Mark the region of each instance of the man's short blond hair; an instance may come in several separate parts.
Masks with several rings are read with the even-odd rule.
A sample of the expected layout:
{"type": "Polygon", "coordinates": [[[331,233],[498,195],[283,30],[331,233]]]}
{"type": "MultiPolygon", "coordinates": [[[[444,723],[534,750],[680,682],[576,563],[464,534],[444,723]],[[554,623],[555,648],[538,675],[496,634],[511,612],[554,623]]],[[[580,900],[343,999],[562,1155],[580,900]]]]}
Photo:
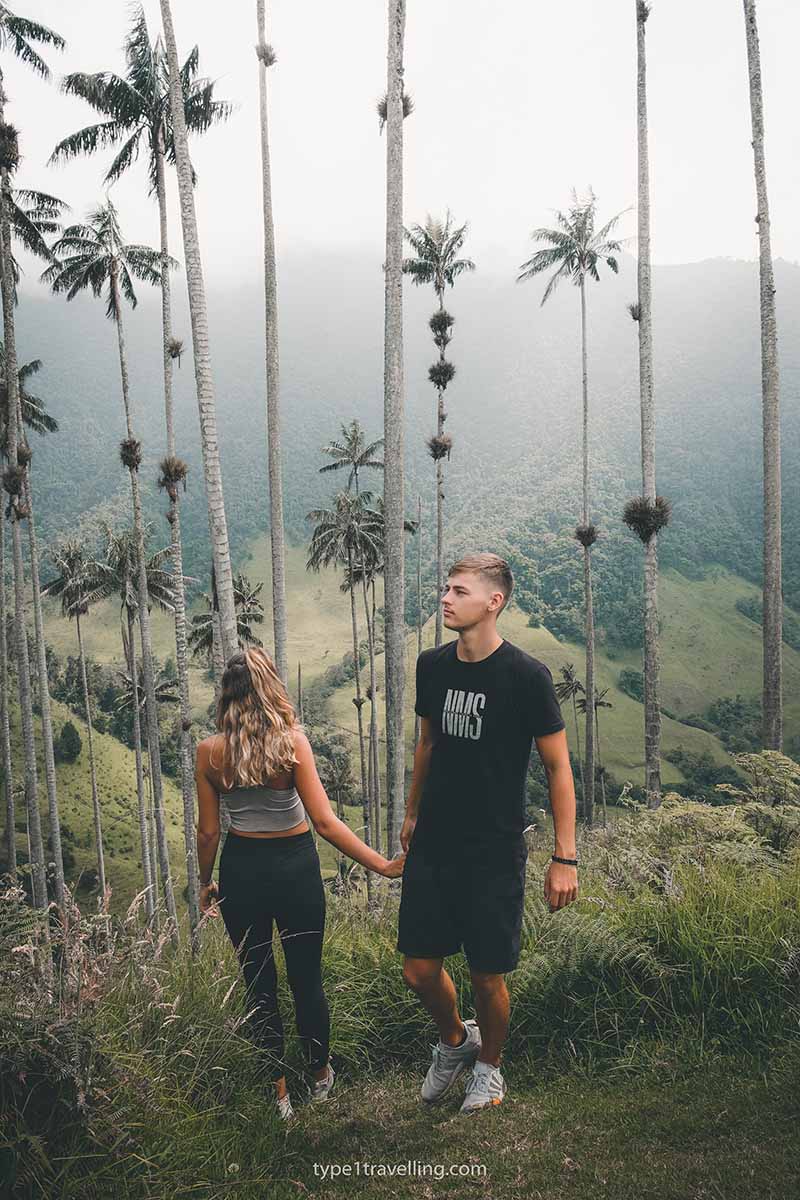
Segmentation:
{"type": "Polygon", "coordinates": [[[504,596],[504,600],[497,614],[498,615],[504,610],[508,603],[512,593],[514,584],[513,576],[508,562],[496,554],[488,552],[482,552],[464,556],[452,565],[448,571],[448,577],[461,572],[473,572],[478,574],[494,588],[501,590],[504,596]]]}

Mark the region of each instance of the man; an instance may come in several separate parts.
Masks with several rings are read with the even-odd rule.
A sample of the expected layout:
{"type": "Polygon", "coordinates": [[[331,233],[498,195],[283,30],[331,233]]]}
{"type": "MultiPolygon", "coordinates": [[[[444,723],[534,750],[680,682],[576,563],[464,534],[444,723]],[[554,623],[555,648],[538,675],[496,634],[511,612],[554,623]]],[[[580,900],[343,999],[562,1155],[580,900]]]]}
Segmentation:
{"type": "Polygon", "coordinates": [[[441,1036],[420,1093],[427,1103],[441,1100],[461,1073],[470,1068],[462,1113],[501,1103],[507,1090],[500,1068],[500,1054],[508,1031],[509,999],[503,975],[518,965],[528,849],[525,840],[526,777],[533,738],[546,772],[555,832],[555,855],[545,874],[544,893],[552,912],[576,900],[578,890],[575,833],[575,794],[564,723],[549,668],[498,634],[495,622],[512,595],[513,577],[507,562],[495,554],[483,553],[464,557],[451,568],[442,601],[445,627],[458,631],[458,639],[424,651],[417,658],[415,710],[422,722],[400,841],[407,854],[402,882],[397,948],[404,956],[403,977],[435,1020],[441,1036]],[[470,969],[477,1019],[461,1022],[453,981],[443,967],[443,958],[458,951],[462,943],[470,969]]]}

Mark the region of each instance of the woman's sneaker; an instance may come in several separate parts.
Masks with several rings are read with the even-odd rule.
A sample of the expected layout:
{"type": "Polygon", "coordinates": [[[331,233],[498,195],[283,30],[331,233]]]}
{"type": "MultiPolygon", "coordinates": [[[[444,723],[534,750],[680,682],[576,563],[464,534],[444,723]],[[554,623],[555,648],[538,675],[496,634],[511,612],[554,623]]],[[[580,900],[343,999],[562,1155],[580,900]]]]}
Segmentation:
{"type": "Polygon", "coordinates": [[[466,1093],[460,1111],[464,1113],[469,1113],[488,1106],[495,1106],[500,1105],[507,1091],[506,1085],[499,1068],[481,1061],[476,1061],[473,1067],[467,1083],[466,1093]]]}
{"type": "Polygon", "coordinates": [[[321,1080],[314,1080],[311,1091],[311,1100],[314,1101],[326,1100],[333,1086],[335,1078],[335,1073],[331,1064],[328,1062],[328,1075],[321,1080]]]}
{"type": "Polygon", "coordinates": [[[421,1088],[421,1098],[428,1103],[436,1103],[449,1091],[452,1085],[464,1071],[474,1063],[481,1049],[481,1037],[478,1025],[474,1019],[463,1022],[466,1029],[466,1039],[461,1046],[450,1046],[440,1040],[432,1045],[432,1062],[421,1088]]]}
{"type": "Polygon", "coordinates": [[[277,1099],[277,1107],[279,1115],[283,1121],[287,1121],[292,1119],[295,1115],[288,1092],[285,1095],[277,1099]]]}

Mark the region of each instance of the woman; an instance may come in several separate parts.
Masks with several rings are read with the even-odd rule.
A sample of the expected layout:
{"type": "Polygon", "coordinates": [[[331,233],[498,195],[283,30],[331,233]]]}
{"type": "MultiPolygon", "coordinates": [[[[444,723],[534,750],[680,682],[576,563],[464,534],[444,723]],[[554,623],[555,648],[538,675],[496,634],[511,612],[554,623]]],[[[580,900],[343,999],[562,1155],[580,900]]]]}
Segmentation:
{"type": "Polygon", "coordinates": [[[276,1088],[279,1113],[285,1120],[294,1116],[283,1069],[284,1043],[272,942],[274,921],[282,943],[288,981],[294,998],[297,1028],[307,1065],[313,1072],[312,1100],[326,1099],[334,1083],[334,1072],[329,1060],[329,1012],[320,974],[326,907],[319,858],[305,814],[322,837],[368,869],[391,879],[402,875],[405,853],[390,861],[369,847],[335,815],[317,773],[313,752],[270,656],[260,648],[250,648],[231,657],[222,678],[216,717],[218,733],[197,744],[195,775],[199,808],[197,836],[201,911],[217,916],[213,896],[219,903],[226,929],[238,953],[252,1010],[251,1025],[276,1088]],[[220,859],[218,887],[210,880],[220,836],[219,797],[224,794],[232,820],[220,859]]]}

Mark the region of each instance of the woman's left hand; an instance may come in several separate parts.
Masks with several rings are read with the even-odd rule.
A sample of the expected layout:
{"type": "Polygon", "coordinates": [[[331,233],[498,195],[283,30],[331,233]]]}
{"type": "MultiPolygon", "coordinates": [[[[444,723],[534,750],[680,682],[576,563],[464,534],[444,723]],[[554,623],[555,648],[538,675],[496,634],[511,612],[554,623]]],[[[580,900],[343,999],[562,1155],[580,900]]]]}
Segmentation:
{"type": "Polygon", "coordinates": [[[219,911],[215,901],[218,897],[217,883],[212,880],[209,884],[200,886],[199,893],[199,903],[201,912],[210,916],[215,917],[219,916],[219,911]]]}

